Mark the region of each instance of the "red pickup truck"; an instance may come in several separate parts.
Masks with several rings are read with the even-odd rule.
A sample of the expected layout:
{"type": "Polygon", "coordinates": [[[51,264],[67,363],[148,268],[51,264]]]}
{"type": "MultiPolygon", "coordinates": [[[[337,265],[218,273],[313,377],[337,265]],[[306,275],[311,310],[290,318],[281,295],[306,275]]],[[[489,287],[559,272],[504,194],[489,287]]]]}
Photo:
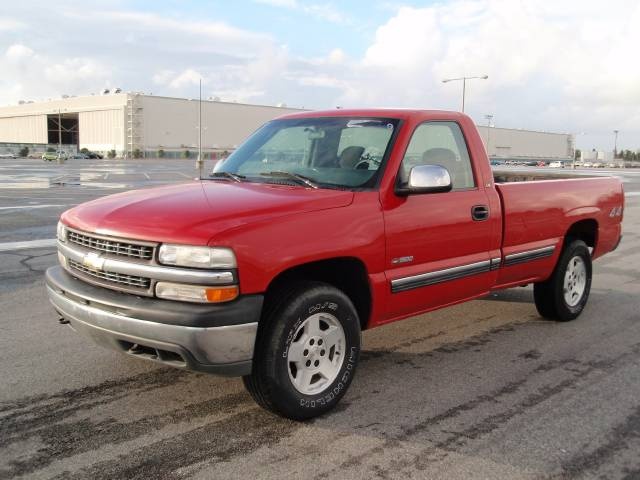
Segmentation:
{"type": "Polygon", "coordinates": [[[371,109],[310,112],[285,116],[267,123],[201,181],[123,193],[84,203],[63,213],[57,230],[60,266],[50,268],[46,275],[49,296],[62,321],[104,346],[166,365],[226,375],[242,376],[247,389],[260,406],[289,418],[306,419],[334,408],[353,380],[361,348],[360,331],[485,295],[494,290],[533,283],[535,303],[541,316],[563,322],[579,316],[589,297],[593,260],[618,247],[625,198],[619,179],[493,172],[477,130],[469,117],[455,112],[371,109]]]}

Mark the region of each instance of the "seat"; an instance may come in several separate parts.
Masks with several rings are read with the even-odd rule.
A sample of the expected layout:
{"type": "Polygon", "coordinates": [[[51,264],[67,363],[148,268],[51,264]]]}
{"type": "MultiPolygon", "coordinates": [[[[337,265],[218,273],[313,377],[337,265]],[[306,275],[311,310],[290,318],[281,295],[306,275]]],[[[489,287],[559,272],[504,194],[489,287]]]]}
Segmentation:
{"type": "Polygon", "coordinates": [[[458,161],[456,154],[452,150],[445,148],[432,148],[425,151],[422,156],[422,164],[439,165],[447,169],[450,175],[452,184],[454,188],[467,187],[466,174],[463,167],[462,162],[458,161]]]}
{"type": "Polygon", "coordinates": [[[341,168],[350,169],[355,169],[360,161],[365,148],[361,146],[349,146],[344,149],[340,154],[339,159],[339,164],[341,168]]]}

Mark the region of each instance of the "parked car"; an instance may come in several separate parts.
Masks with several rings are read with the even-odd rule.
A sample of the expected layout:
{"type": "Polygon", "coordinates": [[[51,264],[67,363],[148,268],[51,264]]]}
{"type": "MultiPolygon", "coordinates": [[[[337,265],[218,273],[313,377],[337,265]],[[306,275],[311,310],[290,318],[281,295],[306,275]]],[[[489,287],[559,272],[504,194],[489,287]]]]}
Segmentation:
{"type": "Polygon", "coordinates": [[[88,159],[103,159],[103,155],[95,152],[89,152],[86,154],[88,159]]]}
{"type": "Polygon", "coordinates": [[[564,168],[564,163],[560,161],[553,161],[549,163],[549,167],[552,168],[564,168]]]}
{"type": "Polygon", "coordinates": [[[64,151],[55,151],[51,152],[46,152],[42,155],[42,159],[45,161],[55,161],[59,160],[59,159],[64,161],[68,159],[68,154],[64,151]]]}
{"type": "Polygon", "coordinates": [[[0,154],[0,159],[17,159],[18,157],[16,154],[12,153],[2,153],[4,154],[0,154]]]}
{"type": "Polygon", "coordinates": [[[590,162],[586,162],[582,165],[586,168],[590,168],[594,165],[590,162]]]}
{"type": "Polygon", "coordinates": [[[70,158],[77,159],[86,159],[90,158],[89,155],[79,152],[75,154],[70,158]]]}
{"type": "Polygon", "coordinates": [[[250,137],[205,180],[122,193],[79,205],[63,213],[57,229],[59,265],[46,270],[48,296],[63,322],[102,345],[135,357],[166,365],[224,375],[243,376],[244,385],[260,406],[291,419],[309,419],[333,409],[353,381],[360,355],[361,331],[453,304],[485,296],[492,291],[533,283],[535,305],[542,318],[571,321],[581,314],[589,297],[593,261],[618,247],[625,199],[621,182],[613,176],[563,179],[535,169],[525,173],[508,169],[492,171],[481,138],[471,118],[456,112],[371,109],[297,113],[269,122],[250,137]],[[310,145],[297,153],[293,163],[291,154],[300,145],[310,145]],[[374,149],[386,153],[375,159],[374,149]]]}

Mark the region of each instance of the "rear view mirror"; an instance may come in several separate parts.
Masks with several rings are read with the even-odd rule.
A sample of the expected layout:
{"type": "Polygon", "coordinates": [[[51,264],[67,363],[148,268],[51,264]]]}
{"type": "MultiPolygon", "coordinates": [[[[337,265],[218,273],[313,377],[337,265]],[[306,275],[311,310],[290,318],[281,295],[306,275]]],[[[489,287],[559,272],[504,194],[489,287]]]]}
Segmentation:
{"type": "Polygon", "coordinates": [[[407,183],[396,188],[396,193],[400,195],[420,194],[446,192],[452,190],[452,184],[450,175],[447,169],[439,165],[419,165],[411,168],[408,181],[407,183]]]}

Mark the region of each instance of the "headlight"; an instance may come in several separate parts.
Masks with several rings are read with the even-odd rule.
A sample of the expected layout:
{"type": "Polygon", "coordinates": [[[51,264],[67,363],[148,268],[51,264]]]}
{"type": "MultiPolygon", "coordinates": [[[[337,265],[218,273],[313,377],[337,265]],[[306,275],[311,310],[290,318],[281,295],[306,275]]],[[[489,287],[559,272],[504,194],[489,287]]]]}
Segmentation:
{"type": "Polygon", "coordinates": [[[57,236],[58,240],[62,242],[66,242],[67,235],[67,231],[66,227],[63,223],[59,221],[57,225],[57,236]]]}
{"type": "Polygon", "coordinates": [[[232,250],[228,248],[192,246],[166,244],[162,244],[159,250],[159,260],[162,264],[188,267],[203,268],[236,268],[237,265],[235,256],[232,250]]]}
{"type": "Polygon", "coordinates": [[[156,295],[159,298],[181,301],[204,303],[220,303],[233,300],[238,297],[239,292],[239,288],[235,286],[214,287],[210,286],[198,286],[165,282],[158,282],[155,287],[156,295]]]}

